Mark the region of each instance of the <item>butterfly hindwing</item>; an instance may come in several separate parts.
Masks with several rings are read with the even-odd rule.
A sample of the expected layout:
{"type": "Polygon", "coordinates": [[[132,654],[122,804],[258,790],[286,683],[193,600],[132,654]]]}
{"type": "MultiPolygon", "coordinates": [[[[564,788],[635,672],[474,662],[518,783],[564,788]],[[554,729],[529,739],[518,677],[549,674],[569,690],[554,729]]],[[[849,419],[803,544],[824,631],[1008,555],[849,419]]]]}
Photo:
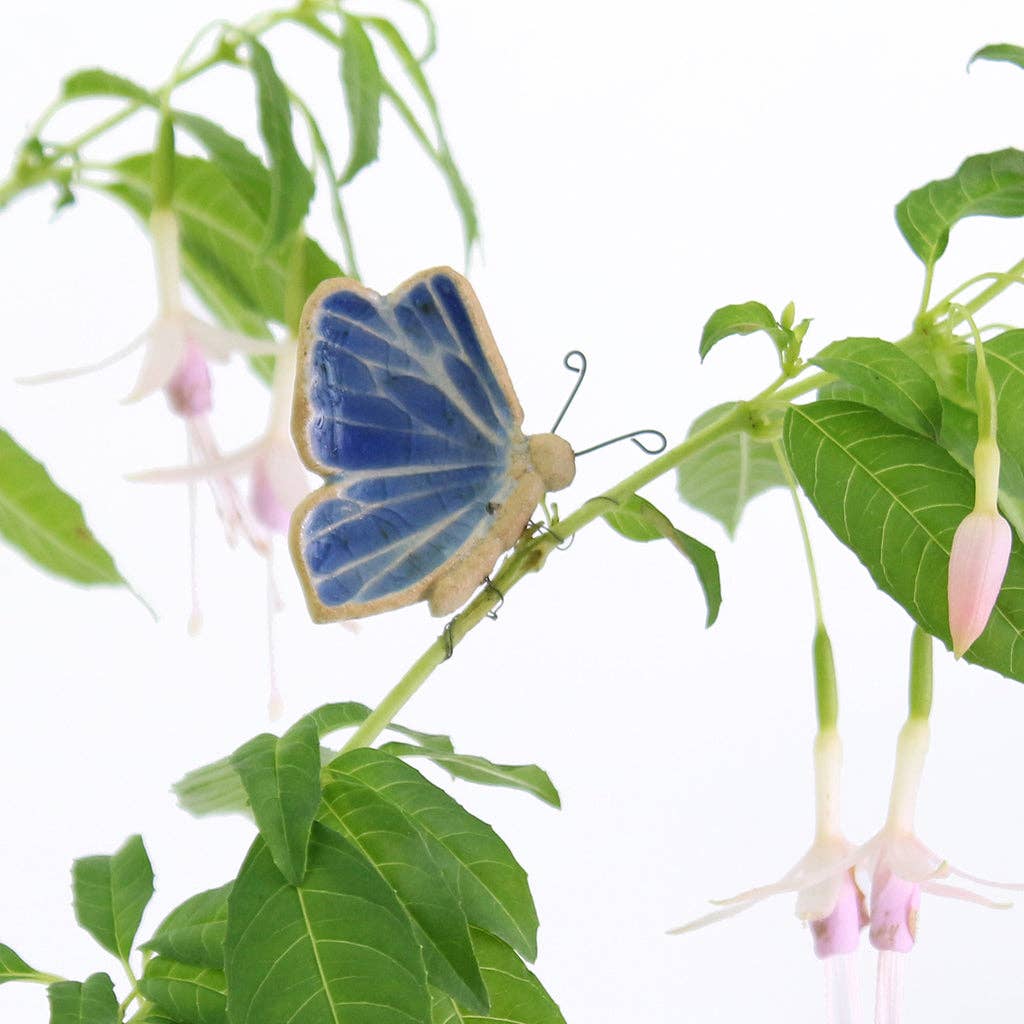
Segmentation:
{"type": "Polygon", "coordinates": [[[424,271],[385,298],[346,278],[323,283],[311,297],[303,314],[293,431],[299,449],[310,468],[326,477],[326,485],[307,497],[292,518],[292,547],[314,616],[319,619],[352,618],[403,605],[422,598],[432,582],[488,535],[495,511],[515,488],[510,466],[523,460],[527,445],[521,431],[522,413],[500,356],[469,284],[452,270],[424,271]]]}

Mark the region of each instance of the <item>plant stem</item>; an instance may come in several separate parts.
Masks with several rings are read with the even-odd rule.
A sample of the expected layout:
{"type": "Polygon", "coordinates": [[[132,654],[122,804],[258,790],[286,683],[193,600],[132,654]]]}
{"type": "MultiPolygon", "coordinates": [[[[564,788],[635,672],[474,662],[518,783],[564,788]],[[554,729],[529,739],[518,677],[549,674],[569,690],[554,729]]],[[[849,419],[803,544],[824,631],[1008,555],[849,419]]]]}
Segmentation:
{"type": "Polygon", "coordinates": [[[371,744],[438,667],[450,658],[455,646],[492,611],[524,576],[541,568],[552,550],[588,524],[622,502],[640,488],[673,469],[686,458],[717,440],[744,428],[749,422],[750,413],[748,403],[739,403],[736,407],[595,498],[590,499],[568,517],[553,524],[550,529],[525,535],[495,575],[490,586],[485,588],[458,614],[448,623],[442,633],[409,669],[353,734],[343,748],[342,752],[371,744]]]}

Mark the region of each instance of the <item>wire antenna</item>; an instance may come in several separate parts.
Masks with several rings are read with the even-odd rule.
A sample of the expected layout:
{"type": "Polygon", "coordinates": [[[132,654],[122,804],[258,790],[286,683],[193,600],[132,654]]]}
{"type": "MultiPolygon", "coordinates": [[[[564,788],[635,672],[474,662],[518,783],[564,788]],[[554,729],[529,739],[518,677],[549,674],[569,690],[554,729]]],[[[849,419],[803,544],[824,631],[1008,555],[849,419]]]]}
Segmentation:
{"type": "Polygon", "coordinates": [[[563,365],[572,372],[579,375],[550,432],[555,434],[558,428],[581,386],[587,370],[587,359],[584,353],[578,350],[572,350],[566,354],[563,360],[563,365]],[[574,365],[574,360],[578,360],[579,365],[574,365]]]}

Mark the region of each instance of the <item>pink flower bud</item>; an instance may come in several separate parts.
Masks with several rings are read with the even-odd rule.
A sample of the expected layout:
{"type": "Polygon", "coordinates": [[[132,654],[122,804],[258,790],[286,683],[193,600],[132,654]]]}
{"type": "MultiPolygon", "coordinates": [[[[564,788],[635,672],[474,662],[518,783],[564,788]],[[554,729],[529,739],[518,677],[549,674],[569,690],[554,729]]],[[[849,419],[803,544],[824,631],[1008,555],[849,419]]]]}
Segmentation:
{"type": "Polygon", "coordinates": [[[272,532],[283,533],[287,532],[292,511],[309,490],[305,473],[290,439],[271,438],[257,457],[253,465],[251,479],[250,504],[257,521],[272,532]]]}
{"type": "Polygon", "coordinates": [[[177,368],[165,386],[165,392],[169,403],[174,412],[183,417],[190,418],[209,413],[212,408],[212,385],[207,363],[201,349],[194,342],[188,341],[183,356],[177,368]]]}
{"type": "Polygon", "coordinates": [[[876,868],[872,879],[869,938],[873,946],[878,950],[906,953],[911,951],[915,942],[918,912],[920,901],[920,884],[908,881],[894,874],[883,860],[876,868]]]}
{"type": "Polygon", "coordinates": [[[868,922],[864,897],[856,883],[852,870],[845,873],[840,884],[839,895],[834,908],[828,916],[810,922],[816,956],[821,959],[854,952],[858,946],[860,931],[868,922]]]}
{"type": "Polygon", "coordinates": [[[1011,545],[1011,527],[997,512],[974,511],[964,518],[954,534],[949,567],[948,586],[949,621],[955,657],[960,657],[980,635],[986,626],[995,603],[1007,568],[1011,545]]]}

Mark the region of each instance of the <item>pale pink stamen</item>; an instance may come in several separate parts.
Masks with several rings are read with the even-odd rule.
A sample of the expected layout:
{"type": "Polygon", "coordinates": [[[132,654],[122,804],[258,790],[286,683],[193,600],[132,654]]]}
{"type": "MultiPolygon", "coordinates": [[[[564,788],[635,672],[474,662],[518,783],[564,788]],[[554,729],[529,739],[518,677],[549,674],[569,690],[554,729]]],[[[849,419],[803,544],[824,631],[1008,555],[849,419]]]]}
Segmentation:
{"type": "Polygon", "coordinates": [[[827,1024],[858,1024],[860,1016],[860,997],[857,973],[856,956],[851,954],[829,956],[825,961],[825,980],[826,1016],[827,1024]]]}
{"type": "Polygon", "coordinates": [[[884,951],[879,953],[876,987],[875,1024],[899,1024],[903,1002],[903,989],[904,955],[896,952],[884,951]]]}
{"type": "Polygon", "coordinates": [[[1012,538],[1011,528],[1005,519],[996,512],[974,511],[964,518],[954,535],[949,566],[948,586],[949,620],[954,653],[959,658],[984,631],[998,596],[1007,568],[1012,538]]]}

